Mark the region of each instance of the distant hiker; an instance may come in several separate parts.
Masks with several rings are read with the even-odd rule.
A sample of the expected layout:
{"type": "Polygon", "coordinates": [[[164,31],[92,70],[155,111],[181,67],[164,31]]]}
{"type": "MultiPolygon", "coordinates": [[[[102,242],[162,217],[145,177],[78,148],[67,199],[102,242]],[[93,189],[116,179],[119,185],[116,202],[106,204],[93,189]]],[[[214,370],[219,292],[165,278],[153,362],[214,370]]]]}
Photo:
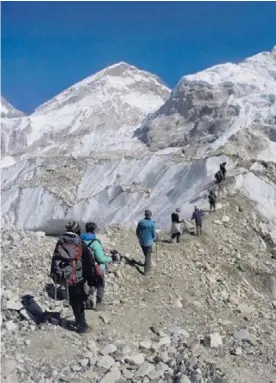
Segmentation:
{"type": "Polygon", "coordinates": [[[195,219],[196,226],[197,236],[200,236],[202,232],[202,228],[203,214],[202,210],[200,210],[196,205],[191,219],[191,220],[195,219]]]}
{"type": "Polygon", "coordinates": [[[156,239],[156,233],[155,222],[151,220],[152,214],[153,213],[149,210],[145,210],[145,218],[139,221],[136,230],[136,234],[139,240],[140,245],[143,251],[145,258],[144,271],[144,275],[148,275],[150,272],[152,268],[152,264],[151,260],[152,250],[153,244],[156,239]]]}
{"type": "Polygon", "coordinates": [[[180,215],[180,208],[177,208],[176,211],[171,214],[171,242],[173,242],[176,237],[177,244],[178,243],[180,243],[180,239],[182,230],[182,226],[181,225],[184,221],[185,220],[180,220],[179,213],[180,215]]]}
{"type": "Polygon", "coordinates": [[[98,275],[102,277],[96,279],[96,283],[90,289],[88,293],[88,306],[90,302],[90,304],[92,309],[92,301],[95,290],[96,292],[96,305],[95,310],[99,311],[104,309],[103,298],[104,297],[105,281],[104,277],[106,265],[111,262],[120,260],[117,251],[110,256],[105,255],[104,250],[102,244],[100,240],[96,238],[97,227],[96,223],[88,222],[85,226],[86,233],[81,234],[81,238],[92,252],[94,259],[100,270],[97,267],[98,275]]]}
{"type": "Polygon", "coordinates": [[[68,287],[69,297],[69,302],[72,308],[75,318],[75,323],[71,329],[81,333],[88,331],[88,326],[85,319],[84,306],[84,302],[86,299],[86,295],[84,289],[84,284],[86,281],[90,287],[94,284],[93,261],[91,253],[86,245],[80,238],[80,228],[77,222],[71,220],[66,223],[66,232],[60,236],[55,248],[51,268],[51,275],[54,281],[65,285],[68,287]]]}
{"type": "Polygon", "coordinates": [[[227,163],[225,162],[221,164],[220,165],[220,170],[222,175],[222,179],[225,180],[226,170],[226,165],[227,163]]]}
{"type": "Polygon", "coordinates": [[[212,212],[212,209],[215,213],[216,209],[216,196],[215,192],[211,189],[209,193],[208,198],[210,206],[210,212],[212,212]]]}
{"type": "Polygon", "coordinates": [[[217,185],[218,184],[220,184],[222,182],[223,178],[223,176],[221,170],[219,170],[215,175],[217,185]]]}

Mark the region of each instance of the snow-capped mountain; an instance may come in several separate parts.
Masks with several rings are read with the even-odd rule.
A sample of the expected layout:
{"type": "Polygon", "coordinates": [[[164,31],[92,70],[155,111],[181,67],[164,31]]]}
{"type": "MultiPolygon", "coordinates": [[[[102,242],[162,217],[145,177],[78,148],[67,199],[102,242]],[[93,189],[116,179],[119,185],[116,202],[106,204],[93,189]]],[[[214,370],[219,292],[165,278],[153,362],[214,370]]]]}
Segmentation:
{"type": "MultiPolygon", "coordinates": [[[[71,87],[40,107],[30,116],[12,120],[12,125],[7,123],[4,127],[4,167],[2,164],[2,222],[6,225],[15,225],[19,228],[44,230],[53,233],[58,231],[57,224],[69,218],[84,221],[93,217],[102,226],[117,222],[126,225],[133,225],[142,216],[144,208],[151,208],[160,228],[168,229],[170,213],[176,206],[181,207],[183,215],[189,218],[195,204],[208,209],[207,191],[214,181],[214,175],[221,161],[228,161],[228,171],[224,191],[226,198],[238,195],[252,204],[252,210],[262,225],[260,231],[276,240],[276,157],[275,140],[276,48],[269,52],[262,53],[237,64],[223,64],[181,79],[171,94],[158,78],[124,63],[113,65],[71,87]]],[[[220,208],[227,202],[222,200],[220,208]]]]}
{"type": "Polygon", "coordinates": [[[72,86],[41,106],[31,115],[14,122],[12,134],[10,124],[4,127],[4,135],[2,151],[7,156],[21,155],[24,153],[28,156],[60,154],[87,155],[95,151],[107,151],[115,149],[132,149],[142,146],[140,142],[132,139],[133,133],[147,115],[160,107],[169,96],[170,90],[155,76],[124,63],[119,63],[109,67],[90,77],[72,86]]]}
{"type": "Polygon", "coordinates": [[[1,96],[1,118],[14,118],[24,116],[24,113],[16,109],[9,103],[7,101],[4,97],[1,96]]]}
{"type": "Polygon", "coordinates": [[[149,117],[142,127],[137,131],[137,135],[153,149],[158,149],[170,146],[183,146],[190,155],[203,156],[220,151],[225,144],[229,153],[238,153],[246,157],[257,158],[276,161],[276,46],[272,51],[258,54],[245,60],[239,64],[228,63],[215,66],[201,72],[183,77],[172,92],[170,98],[154,115],[149,117]]]}

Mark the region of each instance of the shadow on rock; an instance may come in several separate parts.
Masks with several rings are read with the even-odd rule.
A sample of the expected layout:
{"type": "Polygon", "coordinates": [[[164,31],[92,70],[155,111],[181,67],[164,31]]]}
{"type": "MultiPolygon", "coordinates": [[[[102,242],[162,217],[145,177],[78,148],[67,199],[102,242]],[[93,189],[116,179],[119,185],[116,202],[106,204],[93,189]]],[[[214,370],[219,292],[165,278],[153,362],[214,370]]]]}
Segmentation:
{"type": "Polygon", "coordinates": [[[123,256],[122,259],[125,263],[125,264],[135,268],[140,274],[144,275],[144,272],[138,267],[141,266],[139,267],[144,267],[144,263],[137,261],[134,259],[133,258],[131,259],[125,256],[123,256]]]}

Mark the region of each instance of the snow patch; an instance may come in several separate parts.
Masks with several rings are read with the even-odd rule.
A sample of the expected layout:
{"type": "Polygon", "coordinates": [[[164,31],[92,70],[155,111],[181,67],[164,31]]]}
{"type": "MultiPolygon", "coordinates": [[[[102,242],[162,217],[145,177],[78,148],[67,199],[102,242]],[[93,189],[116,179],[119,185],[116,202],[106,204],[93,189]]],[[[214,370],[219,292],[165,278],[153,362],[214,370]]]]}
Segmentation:
{"type": "Polygon", "coordinates": [[[264,178],[257,177],[257,176],[250,172],[251,173],[243,174],[236,178],[236,183],[235,187],[240,190],[251,200],[255,202],[257,209],[263,217],[269,221],[268,228],[273,240],[276,240],[276,185],[272,182],[264,178]]]}
{"type": "Polygon", "coordinates": [[[15,159],[11,156],[7,156],[1,159],[1,169],[4,168],[6,168],[12,166],[16,163],[15,159]]]}

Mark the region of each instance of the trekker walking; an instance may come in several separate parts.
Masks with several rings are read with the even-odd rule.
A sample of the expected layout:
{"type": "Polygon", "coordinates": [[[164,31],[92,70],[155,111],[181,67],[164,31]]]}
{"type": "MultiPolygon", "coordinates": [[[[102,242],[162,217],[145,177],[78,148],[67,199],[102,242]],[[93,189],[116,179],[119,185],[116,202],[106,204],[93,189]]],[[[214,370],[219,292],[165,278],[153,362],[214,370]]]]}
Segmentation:
{"type": "Polygon", "coordinates": [[[196,205],[191,219],[191,220],[195,219],[196,228],[197,234],[197,236],[200,236],[202,232],[202,225],[203,217],[203,213],[196,205]]]}
{"type": "Polygon", "coordinates": [[[92,251],[95,259],[96,264],[100,266],[101,272],[101,278],[98,279],[97,283],[90,288],[88,293],[87,302],[90,307],[88,308],[93,308],[92,302],[94,293],[96,292],[96,304],[95,311],[102,311],[105,307],[103,301],[105,286],[105,273],[106,265],[114,261],[118,261],[119,256],[116,252],[110,256],[105,255],[104,250],[102,244],[100,240],[96,238],[96,233],[98,229],[96,223],[88,222],[85,226],[86,233],[81,233],[81,238],[85,243],[92,251]]]}
{"type": "Polygon", "coordinates": [[[218,185],[222,182],[223,178],[223,176],[221,170],[220,170],[215,174],[216,182],[218,185]]]}
{"type": "Polygon", "coordinates": [[[209,193],[208,198],[210,206],[210,214],[212,211],[212,209],[215,213],[216,209],[216,196],[215,192],[211,189],[209,193]]]}
{"type": "Polygon", "coordinates": [[[180,243],[181,232],[182,230],[181,223],[185,222],[183,221],[185,220],[180,220],[179,213],[180,215],[180,208],[177,208],[171,215],[171,242],[173,242],[176,237],[176,243],[180,243]]]}
{"type": "Polygon", "coordinates": [[[92,256],[89,250],[80,237],[80,228],[77,222],[71,220],[66,223],[66,232],[60,236],[57,242],[52,259],[51,270],[51,275],[54,281],[64,284],[68,287],[69,297],[69,304],[71,305],[75,319],[75,324],[70,328],[82,334],[88,330],[88,326],[86,322],[84,310],[84,303],[86,299],[84,288],[85,281],[90,286],[92,286],[94,277],[92,270],[93,264],[92,256]]]}
{"type": "Polygon", "coordinates": [[[220,170],[222,175],[222,179],[225,180],[226,172],[226,166],[227,162],[223,162],[225,163],[220,164],[220,170]]]}
{"type": "Polygon", "coordinates": [[[152,268],[152,260],[151,262],[152,250],[153,244],[156,239],[156,233],[155,222],[151,220],[152,214],[153,213],[149,210],[145,210],[145,218],[139,221],[136,230],[136,234],[138,238],[141,247],[145,256],[144,273],[145,276],[149,274],[151,272],[152,268]]]}

